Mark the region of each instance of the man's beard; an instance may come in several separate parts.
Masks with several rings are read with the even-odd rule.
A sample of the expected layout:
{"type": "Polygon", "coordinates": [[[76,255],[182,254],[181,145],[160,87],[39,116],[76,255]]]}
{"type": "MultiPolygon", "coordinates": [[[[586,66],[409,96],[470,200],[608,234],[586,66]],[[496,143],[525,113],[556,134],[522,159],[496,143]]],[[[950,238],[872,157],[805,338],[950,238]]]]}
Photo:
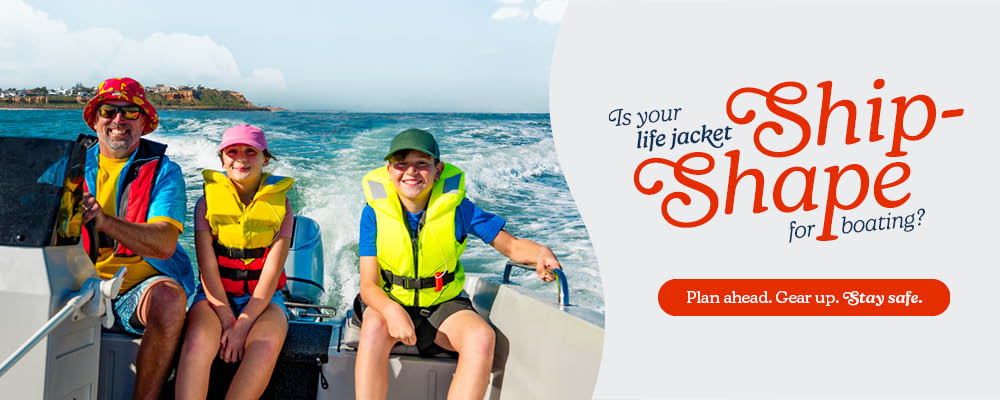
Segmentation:
{"type": "Polygon", "coordinates": [[[114,151],[119,152],[128,151],[137,139],[130,130],[126,129],[127,135],[118,139],[112,132],[113,128],[109,127],[107,131],[107,135],[108,139],[106,145],[114,151]]]}

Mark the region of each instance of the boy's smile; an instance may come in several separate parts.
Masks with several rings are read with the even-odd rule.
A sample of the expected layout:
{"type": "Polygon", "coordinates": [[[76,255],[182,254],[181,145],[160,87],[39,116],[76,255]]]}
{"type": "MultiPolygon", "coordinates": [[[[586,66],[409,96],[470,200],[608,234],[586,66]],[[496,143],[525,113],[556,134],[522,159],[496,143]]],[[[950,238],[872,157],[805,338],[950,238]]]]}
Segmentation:
{"type": "Polygon", "coordinates": [[[405,207],[412,212],[411,207],[416,207],[418,211],[424,207],[429,199],[430,192],[434,183],[439,177],[442,171],[441,167],[432,156],[422,152],[411,150],[403,158],[394,158],[387,166],[392,183],[405,207]]]}

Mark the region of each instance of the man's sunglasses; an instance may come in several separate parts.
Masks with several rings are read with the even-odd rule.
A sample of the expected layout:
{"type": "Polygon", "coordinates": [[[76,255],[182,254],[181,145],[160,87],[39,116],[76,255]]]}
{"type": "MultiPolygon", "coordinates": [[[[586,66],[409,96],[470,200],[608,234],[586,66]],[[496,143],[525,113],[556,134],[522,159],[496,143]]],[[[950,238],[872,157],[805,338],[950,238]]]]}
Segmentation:
{"type": "Polygon", "coordinates": [[[129,120],[137,120],[141,114],[142,116],[142,109],[136,105],[117,106],[112,104],[103,104],[99,106],[98,111],[99,116],[103,118],[112,119],[120,112],[122,113],[124,119],[129,120]]]}

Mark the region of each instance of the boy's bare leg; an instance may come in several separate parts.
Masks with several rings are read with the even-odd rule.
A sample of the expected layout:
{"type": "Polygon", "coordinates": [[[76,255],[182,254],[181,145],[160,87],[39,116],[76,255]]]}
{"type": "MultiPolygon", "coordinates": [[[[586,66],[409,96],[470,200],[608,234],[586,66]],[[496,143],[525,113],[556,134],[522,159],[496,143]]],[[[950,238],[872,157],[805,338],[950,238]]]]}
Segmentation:
{"type": "Polygon", "coordinates": [[[133,399],[157,399],[159,396],[175,356],[183,330],[187,299],[184,289],[173,280],[163,279],[150,285],[142,295],[136,310],[139,321],[145,325],[145,331],[136,358],[136,376],[133,399]]]}
{"type": "Polygon", "coordinates": [[[364,312],[362,320],[361,334],[358,346],[357,357],[355,368],[355,387],[356,399],[371,400],[386,399],[388,386],[388,360],[391,349],[397,341],[389,335],[387,322],[381,314],[372,308],[367,308],[364,312]]]}
{"type": "Polygon", "coordinates": [[[177,399],[203,399],[207,396],[211,366],[219,350],[222,327],[218,316],[210,306],[208,301],[198,301],[189,311],[187,321],[187,330],[182,347],[180,359],[178,367],[175,392],[177,399]]]}
{"type": "Polygon", "coordinates": [[[493,329],[472,310],[463,310],[455,313],[444,320],[439,328],[435,343],[447,350],[459,352],[459,356],[457,368],[448,392],[448,399],[483,399],[489,382],[489,376],[493,361],[495,341],[495,334],[493,329]]]}
{"type": "Polygon", "coordinates": [[[226,399],[255,399],[260,397],[266,388],[287,334],[288,324],[284,311],[277,305],[270,302],[267,307],[255,321],[247,337],[243,359],[226,395],[226,399]]]}

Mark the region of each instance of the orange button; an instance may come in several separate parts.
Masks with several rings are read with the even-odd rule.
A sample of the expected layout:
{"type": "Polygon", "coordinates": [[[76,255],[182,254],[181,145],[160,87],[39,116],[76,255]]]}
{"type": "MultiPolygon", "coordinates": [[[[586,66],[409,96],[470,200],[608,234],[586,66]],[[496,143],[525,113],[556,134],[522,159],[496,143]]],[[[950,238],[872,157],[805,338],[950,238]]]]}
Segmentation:
{"type": "Polygon", "coordinates": [[[673,279],[664,283],[659,291],[658,298],[659,305],[667,314],[675,316],[935,316],[945,311],[950,303],[950,292],[945,284],[935,279],[673,279]]]}

